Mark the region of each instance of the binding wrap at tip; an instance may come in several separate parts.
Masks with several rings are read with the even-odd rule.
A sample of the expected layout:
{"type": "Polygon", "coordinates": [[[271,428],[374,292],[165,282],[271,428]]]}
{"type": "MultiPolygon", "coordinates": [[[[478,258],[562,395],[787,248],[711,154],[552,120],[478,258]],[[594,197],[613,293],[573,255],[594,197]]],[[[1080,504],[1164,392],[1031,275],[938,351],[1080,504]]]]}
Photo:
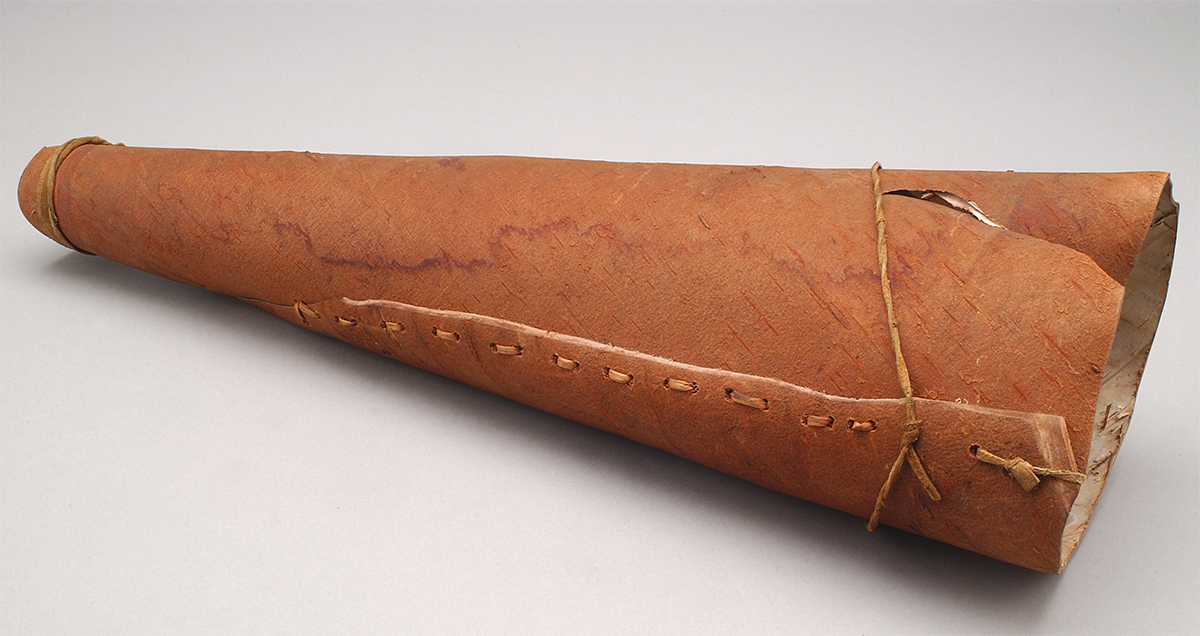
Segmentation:
{"type": "Polygon", "coordinates": [[[37,184],[34,207],[31,215],[37,226],[44,229],[49,237],[60,244],[73,250],[86,254],[91,253],[79,248],[66,238],[60,228],[54,205],[54,190],[56,174],[60,165],[73,150],[85,145],[113,145],[99,137],[80,137],[68,141],[57,148],[43,168],[37,184]]]}

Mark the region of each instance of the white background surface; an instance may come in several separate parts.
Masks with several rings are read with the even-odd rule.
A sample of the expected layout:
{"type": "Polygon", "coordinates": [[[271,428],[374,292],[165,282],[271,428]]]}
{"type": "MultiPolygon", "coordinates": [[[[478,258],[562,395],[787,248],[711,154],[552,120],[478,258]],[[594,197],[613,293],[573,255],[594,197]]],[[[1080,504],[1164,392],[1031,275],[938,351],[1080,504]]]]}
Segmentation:
{"type": "Polygon", "coordinates": [[[0,285],[0,628],[9,633],[463,632],[608,633],[1194,632],[1200,629],[1197,315],[1200,310],[1200,25],[1197,4],[374,4],[328,5],[28,4],[2,3],[0,285]],[[1128,436],[1090,528],[1065,575],[1040,575],[887,528],[868,535],[857,518],[778,495],[675,458],[306,332],[232,300],[64,250],[23,221],[14,198],[18,176],[39,147],[93,134],[130,145],[413,155],[504,154],[619,160],[804,166],[1061,171],[1168,170],[1181,208],[1177,257],[1170,294],[1128,436]]]}

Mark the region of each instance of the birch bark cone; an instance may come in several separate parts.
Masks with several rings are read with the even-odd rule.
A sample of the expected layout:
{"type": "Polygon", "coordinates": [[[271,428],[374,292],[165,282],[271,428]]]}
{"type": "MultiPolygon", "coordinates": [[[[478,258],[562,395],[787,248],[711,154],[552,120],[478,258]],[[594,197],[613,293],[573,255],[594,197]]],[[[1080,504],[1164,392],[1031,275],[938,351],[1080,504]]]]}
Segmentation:
{"type": "MultiPolygon", "coordinates": [[[[505,157],[409,158],[159,149],[87,144],[71,149],[46,183],[47,165],[58,148],[42,149],[19,181],[20,207],[37,229],[69,246],[181,282],[229,294],[295,324],[574,420],[640,441],[775,490],[867,518],[900,448],[905,416],[880,286],[870,170],[616,163],[505,157]]],[[[1177,214],[1166,173],[1042,174],[882,170],[891,288],[922,432],[914,447],[942,498],[934,502],[906,468],[886,496],[881,522],[1039,571],[1061,572],[1085,529],[1125,431],[1167,289],[1177,214]]]]}

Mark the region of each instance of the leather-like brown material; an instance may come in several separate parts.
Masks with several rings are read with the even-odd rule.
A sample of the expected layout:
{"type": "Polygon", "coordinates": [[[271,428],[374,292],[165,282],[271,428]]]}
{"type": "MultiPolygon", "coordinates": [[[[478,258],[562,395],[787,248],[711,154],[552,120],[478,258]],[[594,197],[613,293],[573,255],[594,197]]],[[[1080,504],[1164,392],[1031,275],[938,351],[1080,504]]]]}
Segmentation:
{"type": "MultiPolygon", "coordinates": [[[[867,517],[900,445],[904,415],[879,280],[870,171],[618,163],[501,157],[403,158],[83,146],[60,164],[53,198],[61,232],[78,248],[181,282],[235,296],[296,324],[566,417],[652,445],[775,490],[867,517]]],[[[883,190],[946,190],[974,203],[1004,228],[990,227],[960,210],[910,196],[884,195],[891,280],[901,338],[923,425],[916,449],[943,498],[932,502],[906,467],[887,498],[881,522],[1034,569],[1057,573],[1069,555],[1062,535],[1080,486],[1050,477],[1027,493],[1002,469],[975,460],[970,445],[1047,468],[1078,471],[1088,468],[1098,396],[1122,309],[1125,288],[1169,183],[1166,173],[1067,175],[883,170],[883,190]]],[[[30,214],[37,178],[52,148],[35,156],[20,182],[21,208],[30,214]]]]}

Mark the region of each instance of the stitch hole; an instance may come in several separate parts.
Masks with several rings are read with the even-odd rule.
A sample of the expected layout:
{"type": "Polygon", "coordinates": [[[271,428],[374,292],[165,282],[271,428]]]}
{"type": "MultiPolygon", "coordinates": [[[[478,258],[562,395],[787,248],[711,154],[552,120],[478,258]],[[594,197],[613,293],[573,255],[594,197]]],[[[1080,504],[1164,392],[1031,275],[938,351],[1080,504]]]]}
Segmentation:
{"type": "Polygon", "coordinates": [[[624,373],[608,367],[605,367],[604,372],[605,377],[615,382],[627,385],[631,384],[633,377],[631,374],[624,373]]]}
{"type": "Polygon", "coordinates": [[[698,385],[694,382],[673,378],[666,378],[663,383],[666,388],[679,392],[694,393],[698,392],[698,385]]]}
{"type": "Polygon", "coordinates": [[[734,403],[764,411],[768,410],[768,401],[764,398],[754,397],[743,394],[731,388],[725,388],[726,399],[734,403]]]}
{"type": "Polygon", "coordinates": [[[876,428],[876,423],[872,420],[868,420],[862,421],[851,419],[849,421],[849,428],[854,431],[865,432],[874,431],[876,428]]]}
{"type": "Polygon", "coordinates": [[[294,304],[294,309],[300,321],[305,324],[309,324],[309,318],[319,320],[321,317],[320,313],[310,307],[302,301],[296,301],[294,304]]]}
{"type": "Polygon", "coordinates": [[[580,363],[579,362],[562,357],[557,354],[553,354],[551,357],[553,363],[563,369],[570,371],[578,371],[580,367],[580,363]]]}
{"type": "Polygon", "coordinates": [[[490,348],[495,354],[510,356],[521,356],[523,349],[520,345],[507,345],[495,343],[491,343],[490,348]]]}
{"type": "Polygon", "coordinates": [[[394,333],[404,332],[405,328],[402,323],[383,320],[379,326],[386,330],[389,334],[394,333]]]}
{"type": "Polygon", "coordinates": [[[358,325],[357,319],[353,318],[346,318],[339,316],[334,315],[334,318],[338,325],[345,326],[354,326],[358,325]]]}
{"type": "Polygon", "coordinates": [[[434,326],[432,330],[433,335],[440,339],[450,342],[456,342],[460,341],[460,336],[458,332],[452,331],[446,331],[434,326]]]}
{"type": "Polygon", "coordinates": [[[804,419],[804,425],[808,427],[819,428],[831,428],[835,419],[831,416],[809,415],[804,419]]]}

